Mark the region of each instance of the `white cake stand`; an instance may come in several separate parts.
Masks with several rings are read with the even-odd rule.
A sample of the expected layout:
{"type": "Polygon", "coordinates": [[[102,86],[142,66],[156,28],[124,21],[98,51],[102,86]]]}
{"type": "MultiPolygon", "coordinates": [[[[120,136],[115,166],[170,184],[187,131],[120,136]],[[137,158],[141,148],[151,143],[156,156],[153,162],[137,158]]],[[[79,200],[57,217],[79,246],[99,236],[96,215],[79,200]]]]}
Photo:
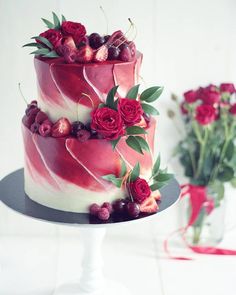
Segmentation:
{"type": "Polygon", "coordinates": [[[159,204],[159,209],[158,213],[151,215],[144,215],[137,219],[130,220],[126,217],[118,219],[114,217],[104,224],[95,218],[91,218],[88,214],[75,213],[65,212],[48,208],[34,202],[24,193],[24,187],[23,168],[6,176],[0,183],[0,193],[1,201],[10,208],[17,212],[30,217],[59,224],[74,226],[78,226],[80,233],[80,238],[84,248],[82,263],[82,273],[80,279],[74,281],[67,284],[57,286],[53,294],[54,295],[131,295],[127,288],[116,282],[109,281],[105,279],[102,271],[103,265],[102,254],[101,256],[102,243],[106,233],[107,227],[115,226],[120,224],[146,221],[157,217],[160,213],[173,205],[178,201],[180,193],[180,188],[176,180],[171,181],[166,187],[161,190],[162,200],[159,204]]]}

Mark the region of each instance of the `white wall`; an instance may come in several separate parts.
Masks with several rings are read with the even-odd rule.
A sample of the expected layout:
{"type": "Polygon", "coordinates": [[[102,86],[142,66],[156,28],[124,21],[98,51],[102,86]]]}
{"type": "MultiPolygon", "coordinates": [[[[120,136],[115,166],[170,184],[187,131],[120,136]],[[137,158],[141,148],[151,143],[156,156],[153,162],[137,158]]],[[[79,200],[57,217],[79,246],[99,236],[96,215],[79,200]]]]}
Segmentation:
{"type": "MultiPolygon", "coordinates": [[[[19,94],[17,87],[18,82],[21,82],[23,93],[29,100],[36,97],[35,79],[32,56],[27,54],[29,50],[20,47],[28,42],[30,37],[42,31],[44,27],[40,17],[51,18],[51,11],[64,14],[68,19],[80,21],[85,24],[89,32],[97,31],[104,34],[106,26],[98,5],[103,5],[109,19],[110,32],[119,29],[125,30],[128,25],[127,18],[131,17],[138,29],[138,35],[136,41],[137,46],[144,55],[142,74],[147,86],[157,84],[165,86],[165,91],[157,105],[161,113],[156,140],[164,163],[170,158],[172,150],[179,138],[175,128],[166,115],[166,111],[169,107],[176,108],[170,99],[170,92],[180,94],[186,89],[211,82],[218,83],[223,81],[236,82],[236,57],[235,53],[236,43],[236,0],[175,0],[148,0],[144,1],[124,0],[117,1],[111,0],[92,1],[70,0],[33,1],[29,0],[0,0],[0,82],[1,92],[0,123],[0,178],[17,168],[23,166],[23,156],[20,123],[25,107],[24,103],[19,94]]],[[[47,233],[55,231],[55,227],[35,221],[29,225],[28,220],[11,212],[0,204],[0,232],[20,233],[25,231],[47,233]]],[[[167,231],[175,227],[176,219],[175,209],[159,220],[167,231]]],[[[176,174],[181,175],[178,169],[176,174]]]]}

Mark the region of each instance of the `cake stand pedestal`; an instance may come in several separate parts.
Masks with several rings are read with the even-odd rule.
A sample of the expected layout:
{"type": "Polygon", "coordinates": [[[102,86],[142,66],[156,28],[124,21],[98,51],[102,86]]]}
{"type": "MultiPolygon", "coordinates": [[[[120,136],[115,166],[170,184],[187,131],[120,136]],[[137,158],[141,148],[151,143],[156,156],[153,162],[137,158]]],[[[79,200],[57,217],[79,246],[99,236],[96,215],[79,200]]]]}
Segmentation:
{"type": "Polygon", "coordinates": [[[178,201],[180,193],[180,188],[176,180],[173,179],[168,185],[161,190],[162,199],[159,203],[159,211],[151,215],[141,215],[136,219],[130,219],[127,217],[113,217],[106,222],[102,222],[86,213],[76,213],[66,212],[49,208],[41,205],[31,200],[24,192],[24,183],[23,168],[6,176],[0,183],[0,197],[2,202],[7,206],[17,212],[30,217],[59,224],[78,226],[79,228],[81,241],[84,247],[84,252],[82,262],[82,276],[77,280],[68,284],[57,286],[53,294],[54,295],[132,295],[125,287],[118,283],[106,280],[103,275],[102,267],[103,265],[101,252],[102,244],[106,231],[107,227],[126,223],[143,222],[157,217],[160,213],[173,205],[178,201]]]}

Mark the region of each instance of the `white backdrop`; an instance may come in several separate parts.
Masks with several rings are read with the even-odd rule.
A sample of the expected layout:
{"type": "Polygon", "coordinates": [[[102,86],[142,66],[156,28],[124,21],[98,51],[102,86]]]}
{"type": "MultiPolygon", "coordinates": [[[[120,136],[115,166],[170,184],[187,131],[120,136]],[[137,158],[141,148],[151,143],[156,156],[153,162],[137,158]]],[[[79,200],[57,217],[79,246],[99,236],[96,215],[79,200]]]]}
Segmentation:
{"type": "MultiPolygon", "coordinates": [[[[0,178],[23,165],[23,154],[20,123],[25,107],[24,103],[19,94],[17,85],[20,81],[24,95],[30,100],[37,97],[32,55],[28,54],[29,50],[20,48],[23,44],[28,43],[30,37],[44,30],[44,25],[39,18],[51,18],[51,11],[64,14],[68,19],[82,22],[86,26],[89,33],[95,31],[105,34],[106,26],[104,18],[99,8],[102,5],[109,19],[109,32],[119,29],[126,29],[128,25],[127,18],[131,17],[138,29],[136,44],[139,50],[143,52],[144,58],[141,74],[147,86],[156,85],[163,85],[165,90],[157,105],[161,113],[159,120],[156,139],[158,148],[162,154],[163,164],[167,163],[173,149],[179,137],[172,122],[166,117],[167,108],[175,109],[175,105],[170,101],[170,93],[174,92],[180,95],[184,91],[190,88],[210,83],[231,82],[236,82],[236,57],[235,53],[236,43],[236,0],[177,0],[147,0],[143,1],[127,0],[116,1],[112,0],[91,1],[73,0],[34,1],[30,0],[0,0],[0,76],[1,96],[0,119],[0,178]]],[[[28,223],[25,218],[17,216],[0,204],[0,233],[16,234],[24,232],[55,233],[55,227],[37,222],[28,223]]],[[[172,228],[176,228],[176,209],[172,209],[168,215],[160,219],[162,230],[167,232],[172,228]]],[[[181,175],[181,171],[171,161],[172,167],[179,178],[181,175]]]]}

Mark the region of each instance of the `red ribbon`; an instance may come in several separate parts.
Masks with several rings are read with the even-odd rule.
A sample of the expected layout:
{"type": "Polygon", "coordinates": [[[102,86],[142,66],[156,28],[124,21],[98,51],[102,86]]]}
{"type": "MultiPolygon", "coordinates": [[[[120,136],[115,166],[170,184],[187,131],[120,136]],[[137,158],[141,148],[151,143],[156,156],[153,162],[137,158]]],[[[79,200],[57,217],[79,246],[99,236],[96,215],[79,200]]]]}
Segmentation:
{"type": "Polygon", "coordinates": [[[194,224],[198,217],[202,208],[205,208],[207,214],[210,214],[214,208],[214,203],[213,199],[207,196],[207,190],[205,186],[198,186],[190,184],[185,185],[181,186],[182,191],[181,195],[181,199],[188,196],[190,200],[191,210],[191,214],[188,221],[187,225],[173,232],[169,237],[169,238],[164,241],[164,248],[169,257],[173,259],[182,260],[192,260],[192,258],[177,256],[172,256],[169,250],[168,245],[168,241],[170,237],[177,233],[180,233],[183,240],[188,248],[189,248],[194,252],[199,254],[222,255],[236,255],[236,250],[232,250],[213,247],[191,246],[187,243],[185,236],[187,230],[190,226],[194,224]]]}

